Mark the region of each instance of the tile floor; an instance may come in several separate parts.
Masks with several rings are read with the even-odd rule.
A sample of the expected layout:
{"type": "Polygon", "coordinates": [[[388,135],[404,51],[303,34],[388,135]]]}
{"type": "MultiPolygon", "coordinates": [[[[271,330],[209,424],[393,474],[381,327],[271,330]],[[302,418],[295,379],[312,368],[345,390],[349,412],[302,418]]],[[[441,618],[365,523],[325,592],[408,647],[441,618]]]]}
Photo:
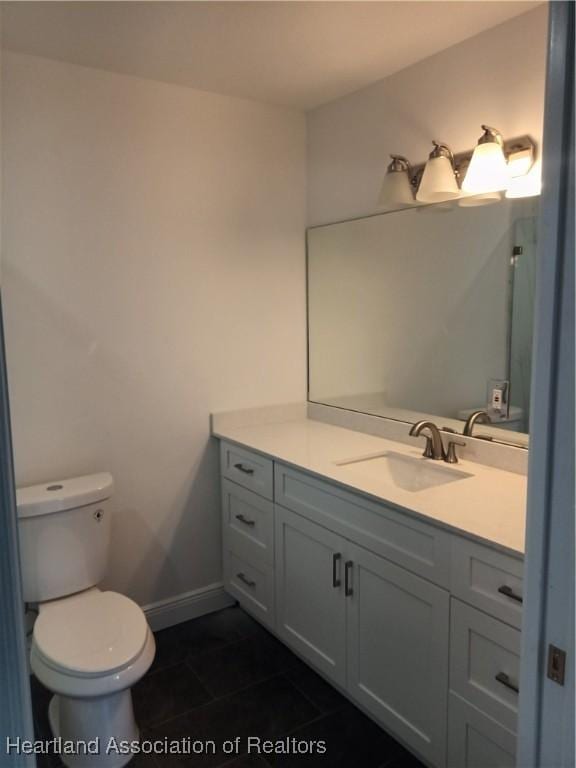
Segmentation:
{"type": "MultiPolygon", "coordinates": [[[[157,653],[152,669],[133,690],[135,713],[145,739],[179,739],[187,735],[199,740],[212,739],[219,745],[227,739],[241,737],[243,757],[230,757],[222,753],[185,756],[137,756],[130,764],[130,768],[289,768],[300,766],[317,766],[321,768],[424,768],[419,762],[238,607],[233,607],[156,633],[157,653]],[[301,740],[325,740],[327,749],[324,755],[259,756],[245,754],[248,735],[274,740],[291,737],[301,740]]],[[[47,711],[50,694],[32,677],[32,690],[37,738],[50,738],[47,711]]],[[[61,768],[58,756],[47,756],[39,760],[39,768],[61,768]]]]}

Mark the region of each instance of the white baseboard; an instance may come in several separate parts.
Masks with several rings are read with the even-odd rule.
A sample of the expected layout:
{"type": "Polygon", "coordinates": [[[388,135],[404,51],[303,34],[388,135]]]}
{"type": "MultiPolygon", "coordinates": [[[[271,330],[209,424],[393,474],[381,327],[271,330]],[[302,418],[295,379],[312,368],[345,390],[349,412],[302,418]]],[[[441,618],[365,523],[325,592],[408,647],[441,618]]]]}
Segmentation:
{"type": "Polygon", "coordinates": [[[236,601],[224,591],[223,583],[216,583],[200,589],[188,592],[144,606],[143,609],[152,630],[157,631],[234,605],[236,601]]]}

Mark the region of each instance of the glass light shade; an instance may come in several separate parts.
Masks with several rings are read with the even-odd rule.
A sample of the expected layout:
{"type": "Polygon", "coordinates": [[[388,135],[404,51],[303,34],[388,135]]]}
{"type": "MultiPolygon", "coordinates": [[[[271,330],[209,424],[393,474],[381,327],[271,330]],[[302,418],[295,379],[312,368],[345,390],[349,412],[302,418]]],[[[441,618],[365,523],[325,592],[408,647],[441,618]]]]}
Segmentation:
{"type": "Polygon", "coordinates": [[[420,202],[440,202],[458,197],[460,193],[452,164],[449,158],[445,156],[429,158],[426,164],[424,170],[416,195],[416,200],[420,202]]]}
{"type": "Polygon", "coordinates": [[[407,171],[390,171],[385,174],[378,200],[378,208],[395,208],[415,204],[413,190],[407,171]]]}
{"type": "Polygon", "coordinates": [[[470,194],[481,194],[504,190],[509,184],[509,172],[503,150],[499,143],[490,141],[485,143],[478,144],[474,151],[467,171],[462,184],[463,191],[470,194]]]}
{"type": "Polygon", "coordinates": [[[458,200],[458,205],[461,207],[474,207],[486,205],[498,202],[502,200],[502,192],[498,191],[487,193],[479,195],[462,195],[458,200]]]}

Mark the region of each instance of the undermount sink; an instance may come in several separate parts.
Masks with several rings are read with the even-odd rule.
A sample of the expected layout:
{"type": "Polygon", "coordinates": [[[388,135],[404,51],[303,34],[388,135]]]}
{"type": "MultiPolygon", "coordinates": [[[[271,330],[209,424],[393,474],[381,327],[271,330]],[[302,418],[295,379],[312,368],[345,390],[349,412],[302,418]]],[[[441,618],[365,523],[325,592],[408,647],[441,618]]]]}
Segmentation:
{"type": "Polygon", "coordinates": [[[357,458],[335,462],[336,465],[344,468],[357,475],[383,482],[411,492],[416,492],[466,479],[473,475],[427,458],[417,458],[390,451],[367,457],[357,458]]]}

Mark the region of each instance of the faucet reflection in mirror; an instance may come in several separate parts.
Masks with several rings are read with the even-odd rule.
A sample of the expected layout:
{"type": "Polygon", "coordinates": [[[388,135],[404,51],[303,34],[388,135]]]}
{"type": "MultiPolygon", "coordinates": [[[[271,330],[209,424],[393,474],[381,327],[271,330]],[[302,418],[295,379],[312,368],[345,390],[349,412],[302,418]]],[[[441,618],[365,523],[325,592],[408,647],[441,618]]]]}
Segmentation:
{"type": "Polygon", "coordinates": [[[536,147],[531,137],[525,136],[506,141],[497,129],[482,124],[483,135],[479,138],[476,149],[454,155],[447,144],[434,141],[434,148],[426,163],[411,167],[407,159],[401,155],[391,155],[392,161],[387,167],[378,202],[378,209],[391,210],[416,204],[446,201],[456,198],[462,206],[483,205],[499,201],[505,191],[507,197],[522,197],[540,194],[540,165],[535,163],[536,147]]]}

